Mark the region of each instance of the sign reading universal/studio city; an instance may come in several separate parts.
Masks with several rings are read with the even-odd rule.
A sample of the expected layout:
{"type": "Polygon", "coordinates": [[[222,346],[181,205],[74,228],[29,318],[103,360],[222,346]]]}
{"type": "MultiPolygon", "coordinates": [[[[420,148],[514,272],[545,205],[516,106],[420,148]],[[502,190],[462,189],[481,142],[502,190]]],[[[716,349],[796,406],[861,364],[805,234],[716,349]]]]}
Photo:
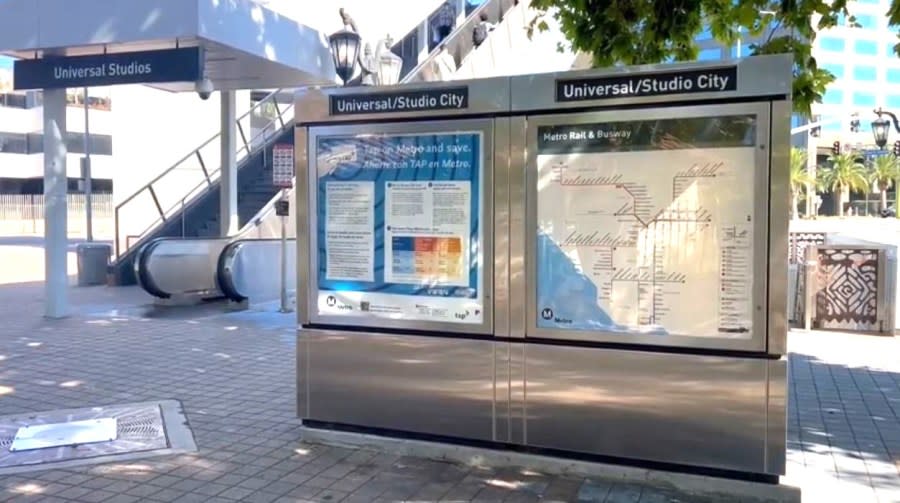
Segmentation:
{"type": "Polygon", "coordinates": [[[735,91],[737,87],[737,67],[732,67],[674,72],[664,72],[648,74],[629,74],[592,78],[570,79],[561,79],[556,81],[556,101],[563,102],[589,101],[629,97],[641,97],[663,95],[720,92],[735,91]]]}
{"type": "Polygon", "coordinates": [[[79,87],[89,87],[135,83],[188,82],[199,80],[202,74],[203,62],[202,52],[199,46],[166,50],[65,57],[49,57],[31,60],[17,60],[14,64],[14,89],[45,89],[79,87]]]}
{"type": "Polygon", "coordinates": [[[385,113],[420,111],[449,110],[463,110],[468,108],[468,87],[455,87],[454,88],[358,94],[330,95],[330,115],[339,115],[385,113]]]}

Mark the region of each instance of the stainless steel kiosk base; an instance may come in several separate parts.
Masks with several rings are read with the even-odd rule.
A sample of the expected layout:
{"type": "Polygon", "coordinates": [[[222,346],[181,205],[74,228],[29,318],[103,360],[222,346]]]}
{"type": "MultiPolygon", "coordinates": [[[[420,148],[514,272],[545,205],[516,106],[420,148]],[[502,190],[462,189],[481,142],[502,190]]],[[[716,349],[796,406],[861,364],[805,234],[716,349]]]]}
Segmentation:
{"type": "Polygon", "coordinates": [[[786,372],[786,360],[736,358],[485,340],[306,329],[298,337],[299,411],[301,419],[462,439],[522,445],[588,454],[763,474],[783,473],[786,372]]]}

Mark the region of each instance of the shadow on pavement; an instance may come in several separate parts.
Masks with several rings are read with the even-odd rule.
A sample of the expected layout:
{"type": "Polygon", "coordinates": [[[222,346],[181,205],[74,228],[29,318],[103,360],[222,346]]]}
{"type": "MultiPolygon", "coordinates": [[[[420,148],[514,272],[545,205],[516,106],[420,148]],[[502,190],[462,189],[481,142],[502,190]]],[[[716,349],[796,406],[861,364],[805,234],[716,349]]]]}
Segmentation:
{"type": "Polygon", "coordinates": [[[864,366],[825,361],[816,356],[795,352],[790,354],[791,389],[789,400],[789,426],[788,449],[797,462],[829,472],[843,483],[870,486],[877,492],[888,491],[898,499],[889,501],[900,501],[900,373],[864,366]]]}

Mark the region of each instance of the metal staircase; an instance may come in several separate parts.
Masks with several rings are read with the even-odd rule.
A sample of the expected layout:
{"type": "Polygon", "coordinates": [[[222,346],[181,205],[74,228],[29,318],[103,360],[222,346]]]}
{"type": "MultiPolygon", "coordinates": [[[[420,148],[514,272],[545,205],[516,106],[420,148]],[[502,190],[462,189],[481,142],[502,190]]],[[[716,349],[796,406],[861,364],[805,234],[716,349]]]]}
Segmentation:
{"type": "MultiPolygon", "coordinates": [[[[114,260],[110,267],[111,281],[117,285],[135,284],[134,259],[141,246],[154,238],[167,237],[210,237],[219,235],[219,189],[220,166],[210,169],[208,159],[218,159],[220,134],[210,138],[115,207],[115,223],[114,260]]],[[[280,142],[293,143],[293,105],[276,102],[277,90],[256,103],[244,114],[237,119],[238,142],[237,151],[239,225],[245,224],[278,192],[271,184],[271,155],[274,144],[280,142]],[[265,118],[263,126],[254,131],[245,131],[253,115],[265,118]]]]}

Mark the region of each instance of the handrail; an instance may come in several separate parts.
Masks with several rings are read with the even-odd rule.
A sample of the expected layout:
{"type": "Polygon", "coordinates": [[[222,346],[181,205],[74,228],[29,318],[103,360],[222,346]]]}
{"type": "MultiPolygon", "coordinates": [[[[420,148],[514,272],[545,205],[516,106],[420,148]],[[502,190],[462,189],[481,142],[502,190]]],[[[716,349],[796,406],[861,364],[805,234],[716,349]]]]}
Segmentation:
{"type": "Polygon", "coordinates": [[[218,258],[217,265],[216,277],[220,290],[226,298],[236,302],[241,302],[247,300],[247,296],[243,295],[237,288],[234,283],[233,268],[233,262],[242,247],[249,242],[256,243],[265,242],[280,243],[282,239],[274,238],[266,239],[239,239],[231,242],[223,249],[218,258]]]}
{"type": "Polygon", "coordinates": [[[152,252],[165,238],[159,238],[150,241],[140,248],[137,253],[134,264],[134,271],[138,283],[145,291],[158,298],[170,298],[170,294],[161,290],[148,272],[147,262],[152,252]]]}
{"type": "MultiPolygon", "coordinates": [[[[179,266],[184,265],[180,260],[185,257],[191,257],[189,252],[186,256],[183,250],[175,254],[172,253],[170,246],[182,247],[186,244],[215,245],[222,244],[227,245],[228,238],[183,238],[161,237],[152,239],[139,248],[134,263],[134,270],[139,285],[148,293],[155,297],[162,299],[168,299],[179,295],[190,294],[201,291],[216,297],[221,297],[216,278],[218,261],[209,271],[208,284],[199,289],[189,281],[179,284],[184,279],[179,273],[197,272],[196,264],[185,265],[192,268],[181,271],[176,271],[175,279],[176,285],[172,285],[173,277],[163,278],[165,282],[160,284],[154,276],[151,262],[159,252],[163,260],[177,258],[179,266]],[[166,286],[175,288],[170,291],[164,290],[166,286]]],[[[156,272],[163,272],[171,271],[168,267],[157,267],[156,272]]],[[[193,254],[194,258],[203,254],[193,254]]],[[[218,257],[217,252],[212,252],[218,257]]]]}
{"type": "MultiPolygon", "coordinates": [[[[120,226],[120,211],[139,196],[149,193],[156,206],[158,215],[139,235],[136,245],[145,240],[149,232],[160,224],[165,222],[177,207],[181,207],[182,211],[200,195],[203,188],[211,189],[214,181],[221,172],[221,165],[216,169],[211,171],[207,169],[201,151],[222,136],[220,132],[205,141],[156,177],[141,187],[115,207],[115,255],[117,259],[135,246],[127,243],[124,250],[122,248],[120,226]],[[162,208],[153,185],[180,168],[195,156],[203,173],[203,180],[189,190],[179,203],[167,208],[162,208]]],[[[293,104],[277,105],[276,98],[281,88],[270,93],[263,99],[254,104],[236,120],[240,138],[237,149],[240,159],[238,168],[242,166],[244,161],[251,156],[254,144],[262,137],[262,144],[267,146],[271,140],[267,136],[278,137],[273,132],[281,131],[293,118],[285,116],[293,112],[293,104]],[[248,140],[241,123],[269,102],[274,103],[275,115],[248,140]]]]}

